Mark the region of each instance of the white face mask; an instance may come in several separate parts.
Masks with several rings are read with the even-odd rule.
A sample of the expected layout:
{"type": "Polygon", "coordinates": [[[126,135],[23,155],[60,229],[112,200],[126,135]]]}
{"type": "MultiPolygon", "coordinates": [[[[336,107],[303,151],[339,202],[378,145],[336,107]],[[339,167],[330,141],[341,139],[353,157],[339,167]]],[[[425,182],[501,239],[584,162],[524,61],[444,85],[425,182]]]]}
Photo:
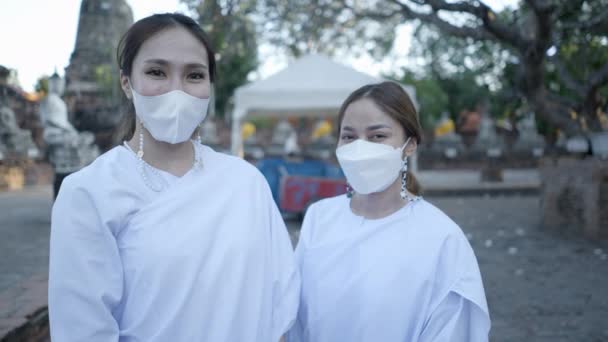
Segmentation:
{"type": "Polygon", "coordinates": [[[374,143],[359,139],[340,147],[336,151],[336,155],[340,165],[349,183],[357,193],[364,194],[369,194],[383,191],[393,184],[398,177],[403,164],[402,151],[408,143],[410,139],[409,137],[401,148],[394,148],[388,145],[379,143],[374,143]]]}
{"type": "Polygon", "coordinates": [[[174,144],[183,142],[189,139],[198,125],[204,120],[207,114],[209,99],[203,99],[192,96],[180,90],[171,91],[161,95],[153,96],[144,96],[138,93],[131,87],[135,109],[137,115],[143,123],[144,126],[156,140],[174,144]]]}

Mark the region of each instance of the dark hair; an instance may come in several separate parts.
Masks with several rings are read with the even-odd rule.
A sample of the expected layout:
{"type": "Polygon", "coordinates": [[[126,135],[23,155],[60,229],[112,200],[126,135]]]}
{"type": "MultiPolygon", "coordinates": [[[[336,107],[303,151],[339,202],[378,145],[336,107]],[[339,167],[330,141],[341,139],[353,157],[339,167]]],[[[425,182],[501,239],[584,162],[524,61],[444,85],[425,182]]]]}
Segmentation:
{"type": "MultiPolygon", "coordinates": [[[[422,142],[422,130],[416,110],[412,101],[406,91],[398,83],[387,81],[382,83],[366,85],[356,90],[348,96],[340,108],[338,118],[338,129],[341,130],[341,126],[344,118],[345,112],[349,105],[358,100],[365,98],[369,99],[375,103],[383,112],[398,122],[402,127],[405,133],[406,137],[410,137],[419,144],[422,142]]],[[[421,194],[421,186],[410,170],[407,175],[407,190],[416,195],[421,194]]]]}
{"type": "MultiPolygon", "coordinates": [[[[133,24],[122,37],[118,45],[116,58],[120,69],[124,75],[130,76],[132,71],[133,62],[144,42],[161,31],[171,28],[180,27],[187,30],[203,44],[206,50],[208,58],[210,83],[214,83],[216,78],[216,67],[215,54],[209,39],[198,23],[191,18],[182,14],[176,13],[165,13],[161,14],[155,14],[142,19],[133,24]]],[[[119,142],[131,139],[134,133],[136,124],[135,111],[132,102],[129,102],[128,108],[119,125],[116,133],[116,137],[119,142]]]]}

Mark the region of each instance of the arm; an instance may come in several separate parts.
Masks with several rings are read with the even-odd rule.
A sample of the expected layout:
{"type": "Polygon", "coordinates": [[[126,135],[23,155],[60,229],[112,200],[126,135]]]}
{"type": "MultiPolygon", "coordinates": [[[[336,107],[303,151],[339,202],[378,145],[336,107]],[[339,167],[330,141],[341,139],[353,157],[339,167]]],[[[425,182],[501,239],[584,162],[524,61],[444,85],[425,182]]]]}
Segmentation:
{"type": "Polygon", "coordinates": [[[475,255],[464,234],[458,234],[447,239],[442,247],[443,251],[437,270],[439,276],[431,311],[427,318],[419,340],[421,342],[453,341],[458,342],[472,341],[487,342],[491,323],[481,276],[475,255]]]}
{"type": "Polygon", "coordinates": [[[284,341],[286,333],[291,327],[296,319],[299,303],[301,281],[298,269],[295,262],[293,249],[287,229],[281,215],[274,202],[269,189],[267,189],[265,199],[268,204],[269,215],[271,227],[271,254],[274,285],[273,290],[272,340],[278,341],[279,340],[284,341]]]}
{"type": "Polygon", "coordinates": [[[49,314],[51,334],[53,341],[64,342],[75,341],[104,342],[119,341],[119,327],[114,315],[122,296],[123,275],[120,257],[114,236],[107,226],[103,225],[97,209],[87,190],[73,186],[74,177],[68,177],[53,207],[51,226],[50,259],[49,272],[49,314]]]}
{"type": "MultiPolygon", "coordinates": [[[[303,276],[301,266],[307,247],[308,246],[314,225],[315,209],[316,207],[315,204],[309,207],[305,214],[301,227],[299,237],[295,251],[295,257],[297,266],[301,276],[303,276]]],[[[306,333],[306,322],[302,322],[302,317],[299,312],[296,320],[290,330],[284,336],[286,341],[295,342],[303,341],[306,333]]]]}
{"type": "Polygon", "coordinates": [[[470,341],[483,342],[487,342],[490,325],[489,317],[481,308],[471,301],[455,292],[450,292],[433,313],[420,336],[419,342],[436,342],[443,341],[466,342],[470,341]]]}

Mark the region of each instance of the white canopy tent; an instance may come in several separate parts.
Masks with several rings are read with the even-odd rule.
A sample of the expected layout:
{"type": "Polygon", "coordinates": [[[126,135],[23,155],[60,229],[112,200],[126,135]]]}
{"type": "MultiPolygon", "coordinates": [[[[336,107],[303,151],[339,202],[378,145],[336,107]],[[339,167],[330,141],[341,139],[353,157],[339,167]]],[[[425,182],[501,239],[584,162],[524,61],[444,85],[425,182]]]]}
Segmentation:
{"type": "MultiPolygon", "coordinates": [[[[377,83],[384,80],[355,70],[350,67],[333,61],[327,57],[320,55],[307,55],[297,60],[281,71],[265,79],[242,86],[235,91],[234,108],[232,115],[232,154],[239,154],[242,148],[241,133],[241,125],[246,117],[281,117],[306,116],[336,116],[342,103],[352,91],[366,84],[377,83]]],[[[405,89],[412,99],[417,109],[414,87],[404,85],[405,89]]]]}

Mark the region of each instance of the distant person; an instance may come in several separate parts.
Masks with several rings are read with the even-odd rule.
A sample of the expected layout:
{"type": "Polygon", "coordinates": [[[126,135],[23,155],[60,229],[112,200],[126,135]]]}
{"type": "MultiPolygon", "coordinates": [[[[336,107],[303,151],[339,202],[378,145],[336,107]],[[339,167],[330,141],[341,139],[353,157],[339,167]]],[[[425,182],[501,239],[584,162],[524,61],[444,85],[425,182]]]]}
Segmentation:
{"type": "Polygon", "coordinates": [[[336,155],[351,188],[349,194],[322,200],[312,205],[306,213],[295,255],[302,275],[302,295],[297,321],[288,335],[288,341],[331,342],[339,341],[360,342],[380,341],[385,342],[481,342],[488,341],[490,320],[482,280],[475,255],[467,239],[457,224],[438,209],[419,196],[419,185],[408,169],[407,158],[415,152],[421,140],[421,129],[413,103],[400,85],[390,82],[364,86],[355,91],[346,99],[339,112],[338,125],[340,134],[336,155]]]}
{"type": "Polygon", "coordinates": [[[210,91],[216,79],[214,53],[207,37],[195,20],[180,14],[155,14],[132,25],[120,42],[117,55],[123,91],[134,106],[126,118],[125,142],[102,155],[89,166],[65,179],[52,212],[49,287],[49,306],[51,337],[54,342],[78,341],[95,342],[124,341],[167,342],[278,341],[296,319],[300,282],[289,237],[266,180],[253,166],[241,159],[216,152],[192,138],[207,113],[210,91]]]}

